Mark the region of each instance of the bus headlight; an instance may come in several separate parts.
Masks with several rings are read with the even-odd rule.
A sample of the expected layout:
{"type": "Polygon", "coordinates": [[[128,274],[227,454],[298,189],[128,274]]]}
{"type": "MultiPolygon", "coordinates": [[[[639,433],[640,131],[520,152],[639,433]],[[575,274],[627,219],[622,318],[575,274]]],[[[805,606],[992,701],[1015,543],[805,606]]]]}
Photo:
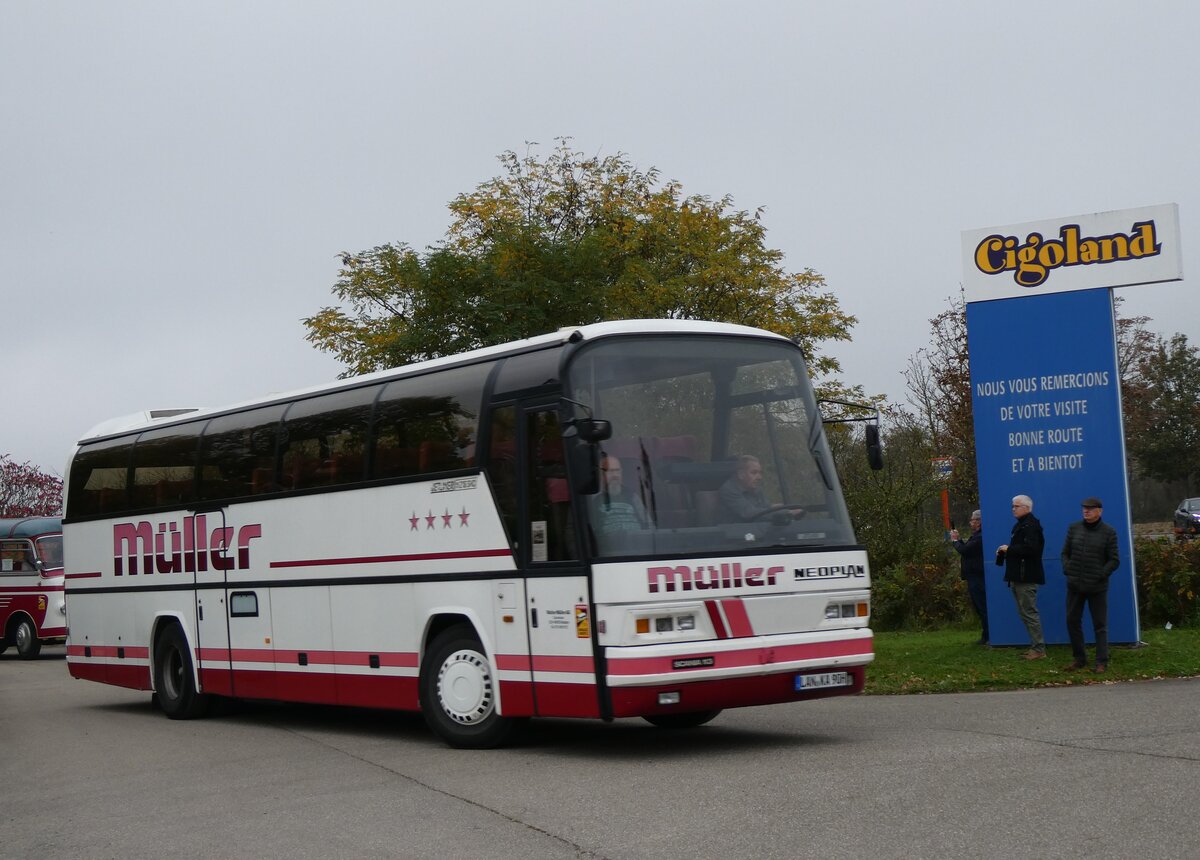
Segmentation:
{"type": "Polygon", "coordinates": [[[692,634],[697,630],[695,610],[691,609],[664,609],[659,611],[636,614],[634,621],[634,630],[638,636],[652,636],[666,639],[679,638],[693,638],[687,634],[692,634]]]}
{"type": "Polygon", "coordinates": [[[832,620],[854,618],[864,618],[869,616],[869,605],[865,600],[853,603],[831,603],[826,606],[825,620],[832,620]]]}

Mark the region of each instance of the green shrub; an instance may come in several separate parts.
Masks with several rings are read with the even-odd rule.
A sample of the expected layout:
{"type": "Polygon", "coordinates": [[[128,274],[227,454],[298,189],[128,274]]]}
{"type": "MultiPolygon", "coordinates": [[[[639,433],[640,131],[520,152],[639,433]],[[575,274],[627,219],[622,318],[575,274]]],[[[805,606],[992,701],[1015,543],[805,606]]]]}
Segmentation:
{"type": "Polygon", "coordinates": [[[931,630],[963,622],[969,606],[965,585],[959,577],[957,556],[942,563],[935,562],[927,563],[911,562],[891,565],[872,573],[872,628],[879,630],[931,630]]]}
{"type": "Polygon", "coordinates": [[[1136,565],[1139,617],[1142,624],[1161,625],[1169,622],[1175,625],[1200,625],[1200,608],[1197,603],[1197,597],[1200,593],[1200,541],[1175,542],[1170,540],[1147,538],[1136,538],[1134,544],[1136,565]]]}

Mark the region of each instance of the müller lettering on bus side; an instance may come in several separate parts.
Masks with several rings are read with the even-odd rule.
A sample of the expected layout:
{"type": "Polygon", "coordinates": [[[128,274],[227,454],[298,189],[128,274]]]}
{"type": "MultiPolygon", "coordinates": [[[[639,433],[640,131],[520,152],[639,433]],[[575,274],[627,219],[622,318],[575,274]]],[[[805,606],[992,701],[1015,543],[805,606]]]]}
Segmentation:
{"type": "Polygon", "coordinates": [[[182,524],[172,521],[159,523],[156,530],[153,522],[119,523],[113,526],[114,575],[118,576],[139,574],[138,557],[142,559],[140,572],[144,574],[158,573],[205,572],[210,566],[214,570],[248,569],[250,565],[250,541],[262,536],[262,524],[249,524],[237,529],[237,555],[227,554],[225,549],[233,547],[235,528],[219,526],[208,531],[205,514],[184,518],[182,524]]]}

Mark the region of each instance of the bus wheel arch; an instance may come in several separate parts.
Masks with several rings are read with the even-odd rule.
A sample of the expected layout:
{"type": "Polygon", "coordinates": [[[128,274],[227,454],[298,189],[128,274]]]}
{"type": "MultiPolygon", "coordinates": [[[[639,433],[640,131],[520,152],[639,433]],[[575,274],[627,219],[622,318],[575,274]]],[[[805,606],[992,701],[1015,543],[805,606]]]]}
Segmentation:
{"type": "Polygon", "coordinates": [[[523,723],[522,719],[501,716],[498,707],[498,682],[495,669],[488,657],[475,627],[464,618],[457,616],[455,623],[431,625],[428,643],[421,661],[419,680],[419,695],[422,713],[430,730],[452,747],[477,749],[497,747],[507,742],[523,723]]]}
{"type": "Polygon", "coordinates": [[[202,716],[208,709],[210,697],[197,691],[191,647],[181,625],[176,620],[167,618],[160,621],[155,627],[152,668],[155,696],[160,709],[171,719],[190,719],[202,716]]]}
{"type": "Polygon", "coordinates": [[[22,612],[13,614],[10,620],[5,642],[14,645],[20,658],[28,660],[34,659],[40,654],[41,646],[36,625],[31,617],[22,612]]]}

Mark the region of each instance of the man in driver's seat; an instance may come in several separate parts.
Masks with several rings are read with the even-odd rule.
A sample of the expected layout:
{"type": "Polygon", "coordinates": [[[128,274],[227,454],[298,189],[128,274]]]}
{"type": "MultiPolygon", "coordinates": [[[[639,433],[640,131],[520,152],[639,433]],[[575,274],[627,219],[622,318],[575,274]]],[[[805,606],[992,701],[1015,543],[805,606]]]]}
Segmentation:
{"type": "MultiPolygon", "coordinates": [[[[768,503],[762,488],[763,478],[763,468],[758,458],[752,455],[742,455],[737,458],[737,470],[719,489],[718,499],[723,521],[750,521],[770,510],[780,509],[785,506],[768,503]]],[[[788,506],[788,514],[793,518],[798,519],[806,513],[802,509],[788,506]]]]}

